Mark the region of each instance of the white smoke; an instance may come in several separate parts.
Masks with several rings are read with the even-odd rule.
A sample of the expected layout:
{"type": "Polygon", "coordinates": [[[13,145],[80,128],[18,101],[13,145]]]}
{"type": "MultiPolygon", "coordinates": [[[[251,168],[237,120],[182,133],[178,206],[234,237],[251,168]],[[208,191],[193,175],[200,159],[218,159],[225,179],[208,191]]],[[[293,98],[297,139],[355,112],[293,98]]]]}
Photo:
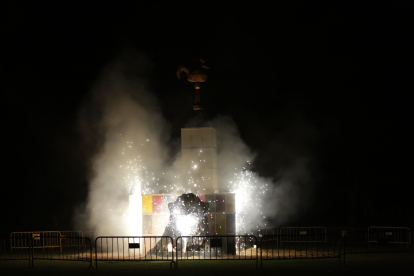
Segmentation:
{"type": "MultiPolygon", "coordinates": [[[[101,235],[137,235],[131,228],[131,219],[128,213],[129,195],[141,189],[145,193],[159,193],[161,186],[171,187],[176,180],[172,177],[178,173],[179,161],[171,165],[165,163],[168,159],[168,124],[161,114],[158,102],[150,91],[146,80],[153,66],[149,59],[144,55],[128,49],[105,68],[80,111],[79,126],[84,138],[85,150],[91,153],[91,164],[92,172],[90,178],[88,199],[86,205],[78,210],[77,227],[96,231],[101,235]]],[[[203,125],[216,127],[218,146],[218,171],[219,187],[221,192],[235,192],[238,209],[237,230],[240,234],[254,231],[265,226],[268,219],[284,223],[294,214],[303,199],[301,185],[306,184],[309,175],[308,160],[306,156],[292,157],[288,166],[283,166],[283,172],[272,178],[264,178],[250,171],[249,164],[253,163],[256,156],[241,138],[237,125],[230,116],[219,116],[203,125]]],[[[280,166],[273,169],[280,172],[280,166]]],[[[274,156],[275,160],[281,156],[274,156]]]]}
{"type": "Polygon", "coordinates": [[[315,131],[312,125],[301,118],[295,118],[288,124],[288,128],[279,132],[274,141],[268,141],[268,152],[266,153],[274,164],[273,169],[274,173],[272,177],[261,177],[258,173],[251,171],[251,165],[258,156],[247,145],[241,137],[237,125],[231,117],[220,115],[205,124],[217,128],[219,181],[220,191],[229,192],[236,192],[237,218],[237,231],[241,234],[254,232],[261,228],[272,226],[288,226],[284,223],[291,223],[298,219],[312,203],[312,193],[314,189],[310,185],[312,165],[309,163],[314,162],[311,149],[315,142],[315,131]]]}
{"type": "Polygon", "coordinates": [[[144,55],[131,50],[127,50],[104,69],[89,98],[82,108],[80,114],[80,126],[86,143],[99,143],[97,154],[92,158],[92,176],[90,181],[88,201],[86,207],[86,226],[102,235],[110,235],[133,234],[128,232],[128,196],[136,187],[128,187],[131,183],[131,179],[125,179],[128,174],[127,161],[132,160],[131,166],[136,165],[141,166],[141,170],[134,173],[143,188],[151,189],[154,183],[158,183],[159,176],[154,174],[161,172],[166,158],[167,124],[159,112],[157,100],[149,91],[145,78],[153,67],[151,61],[144,55]]]}

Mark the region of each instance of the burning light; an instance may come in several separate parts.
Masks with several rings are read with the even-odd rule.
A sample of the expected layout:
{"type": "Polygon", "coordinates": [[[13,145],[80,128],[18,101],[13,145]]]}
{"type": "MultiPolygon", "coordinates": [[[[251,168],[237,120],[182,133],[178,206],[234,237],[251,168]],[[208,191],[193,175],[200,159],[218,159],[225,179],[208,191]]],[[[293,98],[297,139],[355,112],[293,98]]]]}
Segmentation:
{"type": "MultiPolygon", "coordinates": [[[[149,172],[142,159],[137,153],[137,147],[132,142],[128,142],[126,146],[122,151],[126,158],[125,163],[121,164],[120,169],[123,171],[125,187],[130,196],[129,216],[129,220],[126,224],[130,233],[134,235],[142,235],[142,195],[153,193],[153,188],[158,185],[159,179],[153,172],[149,172]]],[[[245,168],[248,166],[240,168],[235,168],[233,179],[229,183],[229,192],[235,193],[236,208],[236,234],[248,234],[258,225],[253,225],[251,219],[264,218],[262,212],[261,199],[268,190],[267,184],[263,184],[252,171],[245,168]]],[[[197,169],[197,165],[192,161],[189,165],[192,169],[184,178],[188,184],[183,186],[180,175],[175,175],[171,182],[167,185],[163,183],[167,193],[173,194],[190,193],[199,194],[200,187],[198,182],[206,180],[203,175],[199,180],[198,177],[193,178],[192,171],[197,169]]],[[[194,215],[179,214],[176,222],[177,230],[184,236],[189,236],[193,235],[197,232],[198,220],[194,215]]],[[[200,158],[203,158],[204,153],[200,150],[200,158]]],[[[155,228],[164,228],[161,224],[155,228]]],[[[159,222],[152,222],[157,224],[159,222]]],[[[249,161],[246,162],[250,165],[249,161]]]]}
{"type": "Polygon", "coordinates": [[[197,218],[193,215],[179,215],[176,222],[177,228],[183,237],[184,236],[189,236],[194,235],[197,231],[197,226],[198,222],[197,218]]]}
{"type": "Polygon", "coordinates": [[[131,235],[137,236],[141,236],[142,234],[142,202],[141,191],[140,186],[139,188],[135,188],[135,192],[134,194],[129,196],[129,231],[131,235]]]}
{"type": "MultiPolygon", "coordinates": [[[[248,171],[244,166],[243,168],[239,170],[236,168],[234,169],[238,172],[234,173],[234,181],[229,182],[232,186],[230,188],[230,192],[235,193],[236,199],[236,230],[238,234],[248,234],[252,229],[252,225],[248,218],[258,218],[263,216],[259,215],[262,213],[261,199],[266,190],[268,192],[267,184],[260,184],[260,181],[256,180],[255,175],[252,171],[248,171]]],[[[250,165],[249,161],[246,162],[250,165]]]]}

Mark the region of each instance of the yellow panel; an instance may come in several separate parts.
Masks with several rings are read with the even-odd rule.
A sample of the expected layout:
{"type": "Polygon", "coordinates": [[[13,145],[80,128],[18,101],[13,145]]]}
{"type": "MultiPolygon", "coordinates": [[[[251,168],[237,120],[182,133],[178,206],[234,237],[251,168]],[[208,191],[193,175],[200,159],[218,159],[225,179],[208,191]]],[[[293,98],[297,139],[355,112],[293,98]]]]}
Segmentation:
{"type": "Polygon", "coordinates": [[[146,196],[142,196],[142,212],[145,213],[152,213],[152,196],[144,195],[146,196]]]}

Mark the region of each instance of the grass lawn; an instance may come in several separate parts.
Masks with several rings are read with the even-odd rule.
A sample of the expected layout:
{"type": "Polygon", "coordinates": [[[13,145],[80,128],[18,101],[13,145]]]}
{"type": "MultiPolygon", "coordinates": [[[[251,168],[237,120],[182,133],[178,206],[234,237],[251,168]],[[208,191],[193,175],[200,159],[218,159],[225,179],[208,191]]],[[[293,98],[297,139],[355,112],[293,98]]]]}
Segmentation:
{"type": "Polygon", "coordinates": [[[216,276],[223,275],[227,276],[234,275],[285,275],[359,275],[363,276],[372,275],[414,275],[414,253],[375,253],[369,254],[347,255],[345,267],[339,265],[339,259],[314,259],[263,261],[263,269],[256,269],[254,261],[179,261],[179,270],[169,270],[170,262],[98,262],[98,269],[92,269],[88,270],[89,263],[84,262],[64,261],[34,260],[34,268],[28,268],[28,261],[0,261],[0,275],[57,275],[61,276],[69,275],[74,276],[93,275],[181,275],[191,273],[191,276],[200,275],[209,275],[216,276]]]}

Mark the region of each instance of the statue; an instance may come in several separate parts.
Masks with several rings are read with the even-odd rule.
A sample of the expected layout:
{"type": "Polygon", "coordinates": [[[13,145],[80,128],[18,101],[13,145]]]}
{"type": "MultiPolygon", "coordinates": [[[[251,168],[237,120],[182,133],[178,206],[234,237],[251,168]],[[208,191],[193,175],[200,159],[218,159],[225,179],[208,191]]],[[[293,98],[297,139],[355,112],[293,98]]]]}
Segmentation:
{"type": "MultiPolygon", "coordinates": [[[[177,245],[175,242],[179,236],[200,236],[204,237],[212,234],[209,233],[209,219],[208,217],[209,203],[201,201],[199,197],[192,193],[188,194],[183,194],[177,198],[174,202],[168,204],[168,206],[170,213],[169,221],[164,230],[163,237],[170,236],[173,240],[175,250],[179,251],[183,250],[184,252],[188,249],[198,251],[203,248],[208,248],[203,244],[206,243],[206,239],[195,239],[187,240],[187,238],[182,238],[177,245]],[[182,220],[182,219],[188,217],[194,222],[191,225],[186,219],[182,220]],[[184,222],[184,225],[179,224],[184,222]]],[[[147,252],[149,254],[160,254],[166,251],[168,247],[165,241],[160,240],[156,245],[147,252]]]]}
{"type": "Polygon", "coordinates": [[[193,107],[194,110],[203,110],[203,108],[201,104],[200,93],[200,89],[201,83],[206,81],[207,79],[207,70],[210,69],[206,64],[205,60],[201,58],[200,57],[201,67],[197,69],[192,72],[190,72],[189,68],[185,66],[179,66],[177,69],[177,76],[179,80],[181,77],[181,73],[184,72],[187,74],[187,80],[190,82],[194,82],[195,84],[196,94],[195,99],[195,103],[193,107]]]}

